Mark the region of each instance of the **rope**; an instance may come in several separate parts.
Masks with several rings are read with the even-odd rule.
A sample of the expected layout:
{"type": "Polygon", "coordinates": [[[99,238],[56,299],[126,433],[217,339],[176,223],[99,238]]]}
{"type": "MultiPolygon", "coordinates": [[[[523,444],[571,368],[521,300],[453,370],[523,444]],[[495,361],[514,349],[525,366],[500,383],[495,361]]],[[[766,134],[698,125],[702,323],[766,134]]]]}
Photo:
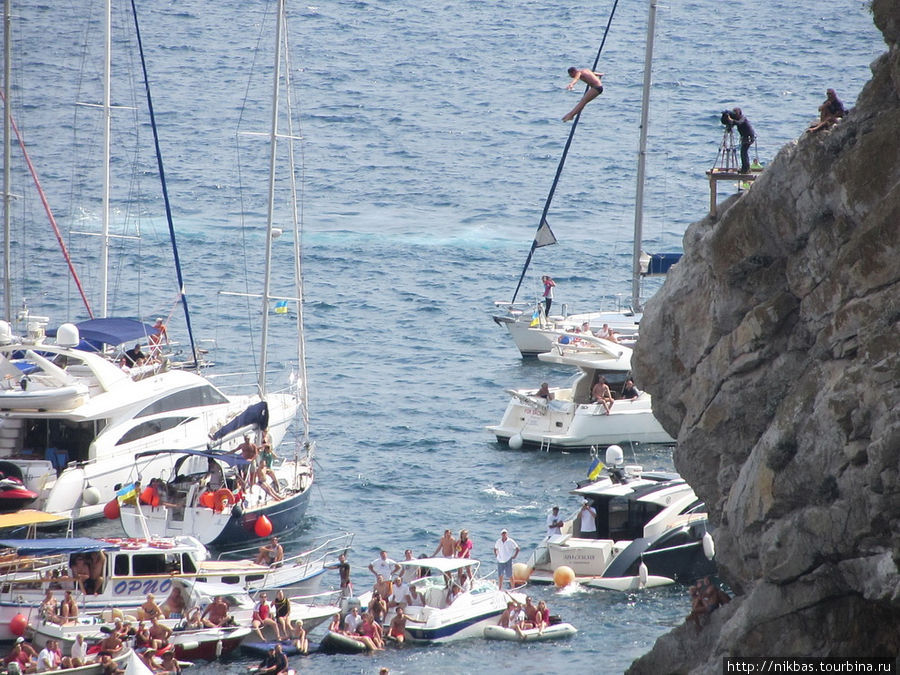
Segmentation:
{"type": "MultiPolygon", "coordinates": [[[[567,157],[581,113],[579,112],[574,119],[565,145],[539,221],[537,231],[545,224],[547,215],[567,157]]],[[[601,43],[592,66],[592,72],[598,67],[599,59],[605,44],[619,0],[614,0],[613,6],[608,19],[601,43]]],[[[528,255],[512,298],[511,305],[515,301],[537,245],[537,235],[536,235],[528,255]]],[[[586,86],[585,94],[590,87],[586,86]]]]}

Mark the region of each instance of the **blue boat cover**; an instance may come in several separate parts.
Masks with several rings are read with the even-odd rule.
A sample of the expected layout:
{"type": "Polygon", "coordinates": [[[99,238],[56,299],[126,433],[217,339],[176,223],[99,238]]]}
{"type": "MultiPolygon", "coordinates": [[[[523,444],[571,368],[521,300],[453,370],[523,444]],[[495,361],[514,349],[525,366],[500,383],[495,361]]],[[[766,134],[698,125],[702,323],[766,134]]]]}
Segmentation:
{"type": "MultiPolygon", "coordinates": [[[[86,351],[102,351],[104,345],[116,346],[133,341],[146,340],[154,331],[153,326],[135,319],[120,317],[111,317],[87,320],[75,324],[79,331],[81,341],[77,348],[86,351]]],[[[54,328],[47,331],[48,336],[55,337],[58,329],[54,328]]]]}
{"type": "Polygon", "coordinates": [[[642,275],[646,276],[665,275],[672,266],[679,261],[683,254],[681,253],[659,253],[655,254],[650,254],[650,260],[647,269],[642,271],[642,275]]]}
{"type": "Polygon", "coordinates": [[[167,449],[165,450],[154,450],[141,452],[136,454],[134,458],[140,458],[168,454],[172,454],[186,456],[195,456],[206,457],[223,462],[229,466],[243,467],[250,463],[239,454],[234,454],[229,452],[206,450],[193,450],[187,449],[181,450],[167,449]]]}
{"type": "Polygon", "coordinates": [[[211,435],[212,440],[217,440],[240,428],[251,425],[257,425],[261,430],[266,430],[268,426],[269,416],[267,402],[263,401],[249,407],[243,412],[211,435]]]}
{"type": "Polygon", "coordinates": [[[81,537],[81,538],[16,539],[0,539],[0,547],[15,549],[18,555],[44,555],[82,553],[101,551],[109,551],[118,550],[119,546],[102,540],[81,537]]]}

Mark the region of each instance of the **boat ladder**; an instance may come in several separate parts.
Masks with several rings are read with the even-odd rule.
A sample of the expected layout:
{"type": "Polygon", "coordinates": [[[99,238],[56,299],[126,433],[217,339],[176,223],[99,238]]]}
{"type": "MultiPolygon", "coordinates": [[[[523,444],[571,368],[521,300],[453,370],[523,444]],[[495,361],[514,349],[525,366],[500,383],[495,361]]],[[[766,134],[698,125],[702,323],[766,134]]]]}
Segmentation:
{"type": "Polygon", "coordinates": [[[542,436],[540,446],[540,451],[549,453],[551,448],[551,441],[550,437],[542,436]]]}

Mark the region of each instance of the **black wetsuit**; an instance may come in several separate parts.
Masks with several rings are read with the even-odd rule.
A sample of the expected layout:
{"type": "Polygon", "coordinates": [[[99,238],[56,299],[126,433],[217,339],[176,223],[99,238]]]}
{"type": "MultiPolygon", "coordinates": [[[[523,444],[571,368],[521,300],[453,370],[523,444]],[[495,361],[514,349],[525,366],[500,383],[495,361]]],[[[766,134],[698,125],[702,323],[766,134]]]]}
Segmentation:
{"type": "Polygon", "coordinates": [[[753,128],[745,116],[735,117],[732,113],[732,118],[739,133],[741,138],[740,154],[741,162],[740,173],[749,173],[750,168],[749,155],[749,148],[756,141],[755,133],[753,128]]]}

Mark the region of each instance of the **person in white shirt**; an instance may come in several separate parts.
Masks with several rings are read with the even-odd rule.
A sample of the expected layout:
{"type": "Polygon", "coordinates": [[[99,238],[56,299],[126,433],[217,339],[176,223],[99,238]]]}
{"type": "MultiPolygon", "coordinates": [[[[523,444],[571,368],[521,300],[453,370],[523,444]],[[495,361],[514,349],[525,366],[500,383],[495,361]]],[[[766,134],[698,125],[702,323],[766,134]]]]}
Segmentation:
{"type": "Polygon", "coordinates": [[[37,672],[43,672],[57,669],[57,663],[56,654],[54,650],[54,640],[49,640],[39,654],[37,661],[37,672]]]}
{"type": "Polygon", "coordinates": [[[408,607],[419,606],[425,607],[425,603],[424,596],[418,592],[415,586],[409,586],[408,607]]]}
{"type": "Polygon", "coordinates": [[[72,645],[70,653],[73,667],[79,667],[83,665],[87,662],[87,646],[85,643],[83,634],[78,634],[75,641],[72,645]]]}
{"type": "Polygon", "coordinates": [[[347,633],[355,634],[359,625],[362,623],[362,617],[359,613],[359,608],[354,605],[344,619],[344,628],[347,633]]]}
{"type": "MultiPolygon", "coordinates": [[[[404,565],[399,574],[407,584],[416,578],[417,578],[418,572],[420,568],[410,565],[404,565]]],[[[413,552],[411,549],[406,549],[404,553],[405,557],[403,562],[411,562],[415,560],[413,552]]]]}
{"type": "Polygon", "coordinates": [[[387,552],[382,550],[377,558],[370,563],[368,568],[376,577],[380,574],[386,579],[390,579],[401,571],[400,566],[393,560],[389,558],[387,552]]]}
{"type": "Polygon", "coordinates": [[[498,577],[498,588],[503,589],[503,581],[505,577],[509,579],[510,588],[513,588],[512,567],[512,562],[518,554],[520,550],[515,540],[509,537],[506,529],[503,529],[499,539],[495,541],[494,552],[497,561],[498,577]]]}
{"type": "Polygon", "coordinates": [[[392,594],[389,599],[389,607],[395,607],[399,606],[405,608],[409,602],[409,592],[410,588],[409,584],[405,583],[402,576],[397,576],[394,581],[392,594]]]}
{"type": "Polygon", "coordinates": [[[551,512],[547,517],[547,537],[561,534],[561,529],[565,522],[559,517],[559,506],[553,506],[551,512]]]}
{"type": "Polygon", "coordinates": [[[596,511],[585,498],[580,511],[580,533],[581,538],[596,538],[596,511]]]}

